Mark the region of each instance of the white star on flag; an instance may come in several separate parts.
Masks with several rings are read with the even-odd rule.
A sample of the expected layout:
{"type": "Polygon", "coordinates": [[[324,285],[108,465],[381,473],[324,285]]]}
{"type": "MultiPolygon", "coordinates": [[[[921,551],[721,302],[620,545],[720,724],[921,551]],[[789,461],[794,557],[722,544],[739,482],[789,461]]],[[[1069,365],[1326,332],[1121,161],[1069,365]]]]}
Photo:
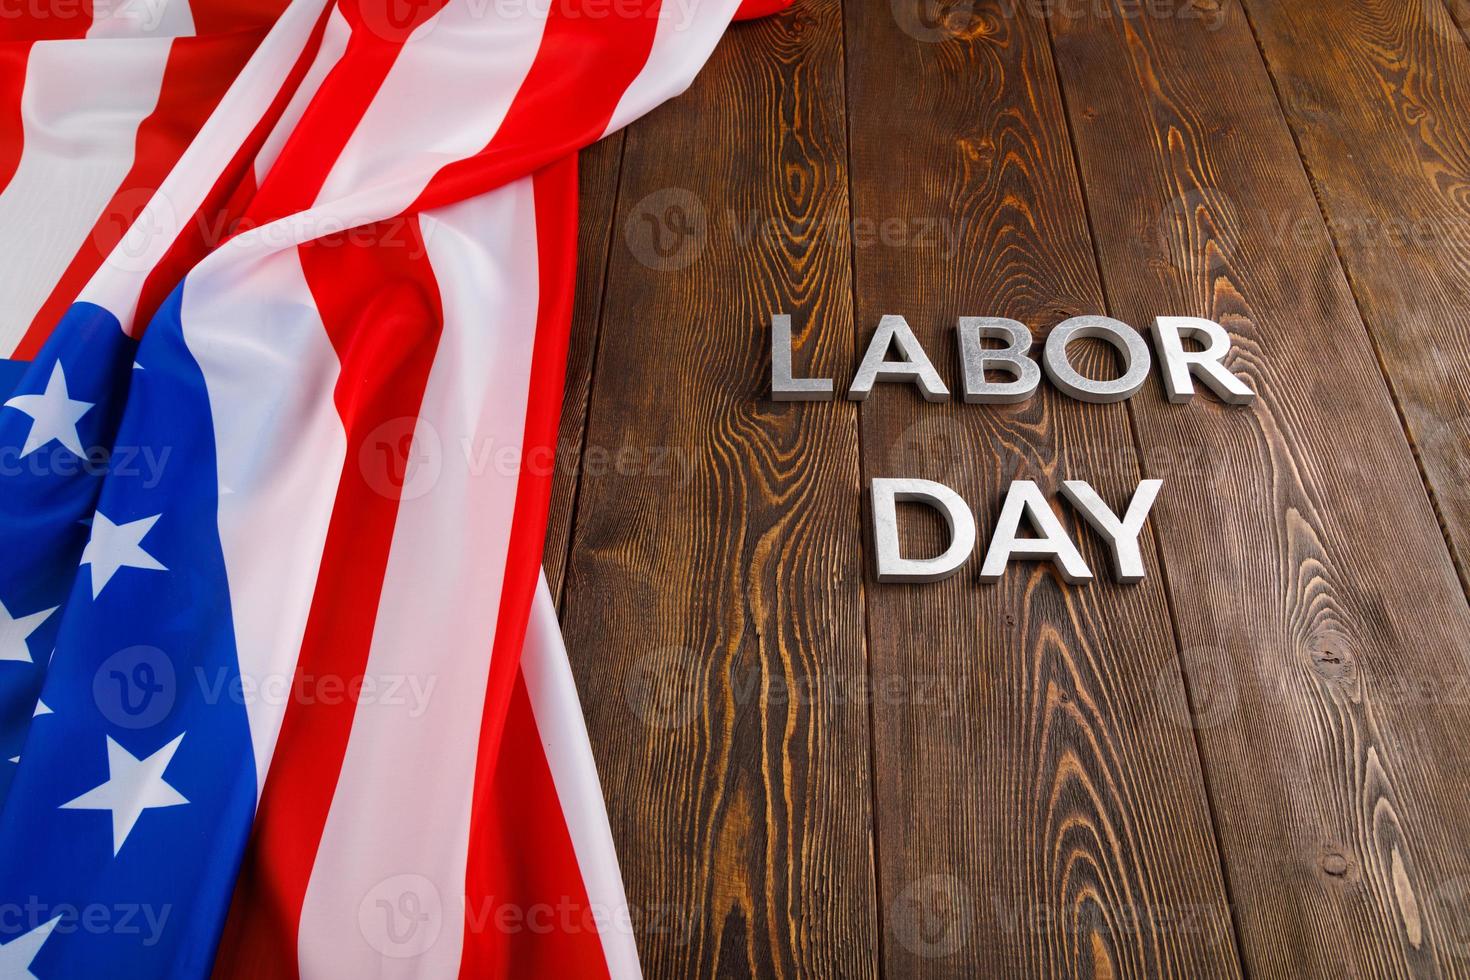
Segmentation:
{"type": "Polygon", "coordinates": [[[62,805],[62,809],[111,810],[114,850],[114,856],[118,853],[144,810],[182,805],[190,802],[163,779],[164,773],[184,737],[183,733],[160,749],[142,760],[135,757],[107,735],[109,779],[97,787],[62,805]]]}
{"type": "Polygon", "coordinates": [[[54,440],[77,456],[85,456],[76,424],[94,404],[70,399],[63,369],[59,360],[54,366],[43,394],[16,395],[5,402],[5,406],[17,409],[32,418],[32,424],[21,452],[22,458],[54,440]]]}
{"type": "Polygon", "coordinates": [[[141,541],[162,515],[158,515],[118,525],[98,511],[94,516],[91,536],[82,554],[80,564],[91,565],[92,589],[94,600],[118,570],[125,567],[153,570],[168,570],[141,546],[141,541]]]}
{"type": "Polygon", "coordinates": [[[39,611],[25,616],[13,617],[5,605],[0,601],[0,661],[34,662],[27,644],[28,637],[47,619],[56,611],[57,607],[39,611]]]}
{"type": "Polygon", "coordinates": [[[47,705],[42,700],[38,699],[33,714],[33,718],[54,713],[52,709],[47,705]]]}
{"type": "Polygon", "coordinates": [[[38,980],[35,974],[30,971],[30,967],[39,951],[60,919],[59,915],[5,944],[0,944],[0,978],[7,980],[38,980]]]}

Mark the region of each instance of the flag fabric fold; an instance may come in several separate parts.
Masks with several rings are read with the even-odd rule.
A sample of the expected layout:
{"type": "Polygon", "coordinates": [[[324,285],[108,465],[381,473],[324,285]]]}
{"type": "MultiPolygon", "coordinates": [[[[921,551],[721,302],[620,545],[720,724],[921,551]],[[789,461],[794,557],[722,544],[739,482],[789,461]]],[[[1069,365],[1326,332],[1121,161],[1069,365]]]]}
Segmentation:
{"type": "Polygon", "coordinates": [[[0,399],[0,754],[0,975],[44,977],[638,976],[638,957],[603,799],[541,562],[572,299],[576,232],[576,152],[685,89],[732,19],[771,10],[724,0],[52,0],[57,8],[0,23],[0,350],[28,364],[0,399]]]}

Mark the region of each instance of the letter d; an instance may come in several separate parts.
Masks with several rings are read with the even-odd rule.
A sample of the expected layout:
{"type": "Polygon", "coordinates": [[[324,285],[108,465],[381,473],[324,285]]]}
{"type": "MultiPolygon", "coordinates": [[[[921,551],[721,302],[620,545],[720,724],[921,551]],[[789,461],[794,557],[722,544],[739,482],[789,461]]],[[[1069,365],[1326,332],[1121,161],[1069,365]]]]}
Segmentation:
{"type": "Polygon", "coordinates": [[[919,479],[892,479],[874,478],[871,483],[871,493],[877,578],[879,582],[935,582],[946,578],[957,572],[974,549],[977,528],[971,510],[953,490],[940,483],[919,479]],[[948,526],[951,542],[942,554],[934,558],[905,558],[901,556],[896,507],[897,502],[922,503],[938,511],[948,526]]]}

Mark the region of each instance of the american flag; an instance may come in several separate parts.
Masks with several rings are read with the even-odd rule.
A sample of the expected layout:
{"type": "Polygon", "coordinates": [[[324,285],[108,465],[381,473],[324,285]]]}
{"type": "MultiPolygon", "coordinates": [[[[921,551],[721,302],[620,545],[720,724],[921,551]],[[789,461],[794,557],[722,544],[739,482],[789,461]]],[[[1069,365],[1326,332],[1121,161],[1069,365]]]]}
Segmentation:
{"type": "Polygon", "coordinates": [[[633,931],[593,760],[541,562],[550,480],[547,466],[496,464],[484,447],[518,447],[520,461],[551,458],[560,408],[575,259],[576,152],[686,88],[732,19],[771,12],[773,0],[83,0],[24,0],[0,13],[0,354],[10,358],[0,383],[0,977],[627,977],[640,973],[633,931]]]}

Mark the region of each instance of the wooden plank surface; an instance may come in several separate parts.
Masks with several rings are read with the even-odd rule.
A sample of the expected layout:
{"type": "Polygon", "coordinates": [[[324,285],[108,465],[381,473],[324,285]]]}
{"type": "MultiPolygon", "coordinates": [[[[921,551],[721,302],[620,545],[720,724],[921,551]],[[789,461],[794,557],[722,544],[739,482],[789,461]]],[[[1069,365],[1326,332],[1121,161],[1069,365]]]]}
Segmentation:
{"type": "Polygon", "coordinates": [[[1133,401],[1142,440],[1202,465],[1173,477],[1154,510],[1192,691],[1220,708],[1199,731],[1247,972],[1262,976],[1431,976],[1463,973],[1463,885],[1470,870],[1470,811],[1462,804],[1470,749],[1463,735],[1470,717],[1464,697],[1470,616],[1397,416],[1248,25],[1238,5],[1226,1],[1213,19],[1125,14],[1113,3],[1050,19],[1110,304],[1116,315],[1140,325],[1156,314],[1205,315],[1228,325],[1240,349],[1234,363],[1261,396],[1249,411],[1229,410],[1204,398],[1185,408],[1167,404],[1152,384],[1133,401]],[[1283,223],[1312,233],[1286,239],[1275,232],[1283,223]]]}
{"type": "MultiPolygon", "coordinates": [[[[564,622],[649,977],[844,976],[1449,976],[1470,975],[1470,822],[1466,806],[1470,614],[1462,592],[1467,522],[1467,197],[1465,4],[1459,0],[1179,4],[871,3],[801,0],[775,22],[734,28],[688,95],[583,156],[581,270],[546,563],[554,588],[567,569],[564,622]],[[1103,310],[1142,327],[1156,314],[1210,315],[1233,330],[1237,368],[1261,393],[1256,406],[1166,405],[1154,380],[1126,407],[1079,406],[1048,390],[1022,407],[932,406],[884,385],[864,406],[768,402],[766,317],[777,309],[794,315],[798,363],[843,382],[882,312],[906,315],[950,381],[956,315],[1013,315],[1040,333],[1069,314],[1103,310]],[[1119,506],[1142,474],[1167,481],[1147,531],[1145,584],[1062,587],[1050,573],[1018,568],[992,587],[966,573],[937,587],[872,586],[861,480],[892,474],[945,479],[974,504],[984,536],[1008,480],[1087,478],[1119,506]]],[[[1092,565],[1103,568],[1095,540],[1062,510],[1092,565]]],[[[934,545],[937,531],[916,513],[911,545],[934,545]]]]}
{"type": "Polygon", "coordinates": [[[1470,43],[1470,0],[1444,0],[1446,6],[1450,12],[1451,16],[1467,39],[1467,43],[1470,43]]]}
{"type": "Polygon", "coordinates": [[[645,969],[650,976],[870,977],[877,970],[866,705],[855,695],[865,683],[856,418],[850,406],[778,405],[767,400],[768,316],[779,309],[826,327],[805,333],[800,356],[831,367],[847,356],[852,344],[839,8],[837,0],[804,0],[795,11],[731,30],[687,94],[633,126],[628,134],[597,359],[563,622],[607,800],[645,969]],[[612,455],[594,462],[595,446],[612,455]]]}
{"type": "Polygon", "coordinates": [[[1349,4],[1251,2],[1247,8],[1322,205],[1330,231],[1400,407],[1465,580],[1470,559],[1470,293],[1470,49],[1445,6],[1387,0],[1364,0],[1349,4]]]}
{"type": "MultiPolygon", "coordinates": [[[[1152,574],[1142,585],[1116,585],[1093,538],[1064,513],[1099,581],[1083,587],[1064,586],[1049,565],[1021,564],[992,586],[977,582],[979,558],[944,584],[872,587],[867,600],[874,690],[891,694],[873,701],[878,844],[886,974],[893,977],[1238,976],[1238,961],[1188,714],[1159,711],[1159,693],[1180,690],[1175,643],[1151,534],[1143,542],[1152,574]]],[[[1000,315],[1024,321],[1037,332],[1075,314],[1102,312],[1103,303],[1043,18],[991,16],[987,5],[934,7],[920,0],[851,4],[846,8],[857,315],[865,345],[882,314],[904,314],[948,379],[957,360],[953,327],[959,315],[1000,315]]],[[[1083,405],[1048,387],[1020,406],[928,405],[910,388],[881,384],[861,407],[864,477],[910,476],[943,481],[976,507],[983,543],[1009,481],[1032,478],[1054,496],[1062,479],[1085,479],[1120,511],[1137,485],[1140,470],[1125,405],[1083,405]]],[[[944,547],[932,535],[914,549],[931,555],[944,547]]]]}
{"type": "Polygon", "coordinates": [[[580,479],[609,255],[613,245],[612,238],[625,132],[619,132],[583,151],[579,157],[579,226],[576,287],[563,401],[543,563],[552,593],[560,603],[569,553],[580,479]]]}

